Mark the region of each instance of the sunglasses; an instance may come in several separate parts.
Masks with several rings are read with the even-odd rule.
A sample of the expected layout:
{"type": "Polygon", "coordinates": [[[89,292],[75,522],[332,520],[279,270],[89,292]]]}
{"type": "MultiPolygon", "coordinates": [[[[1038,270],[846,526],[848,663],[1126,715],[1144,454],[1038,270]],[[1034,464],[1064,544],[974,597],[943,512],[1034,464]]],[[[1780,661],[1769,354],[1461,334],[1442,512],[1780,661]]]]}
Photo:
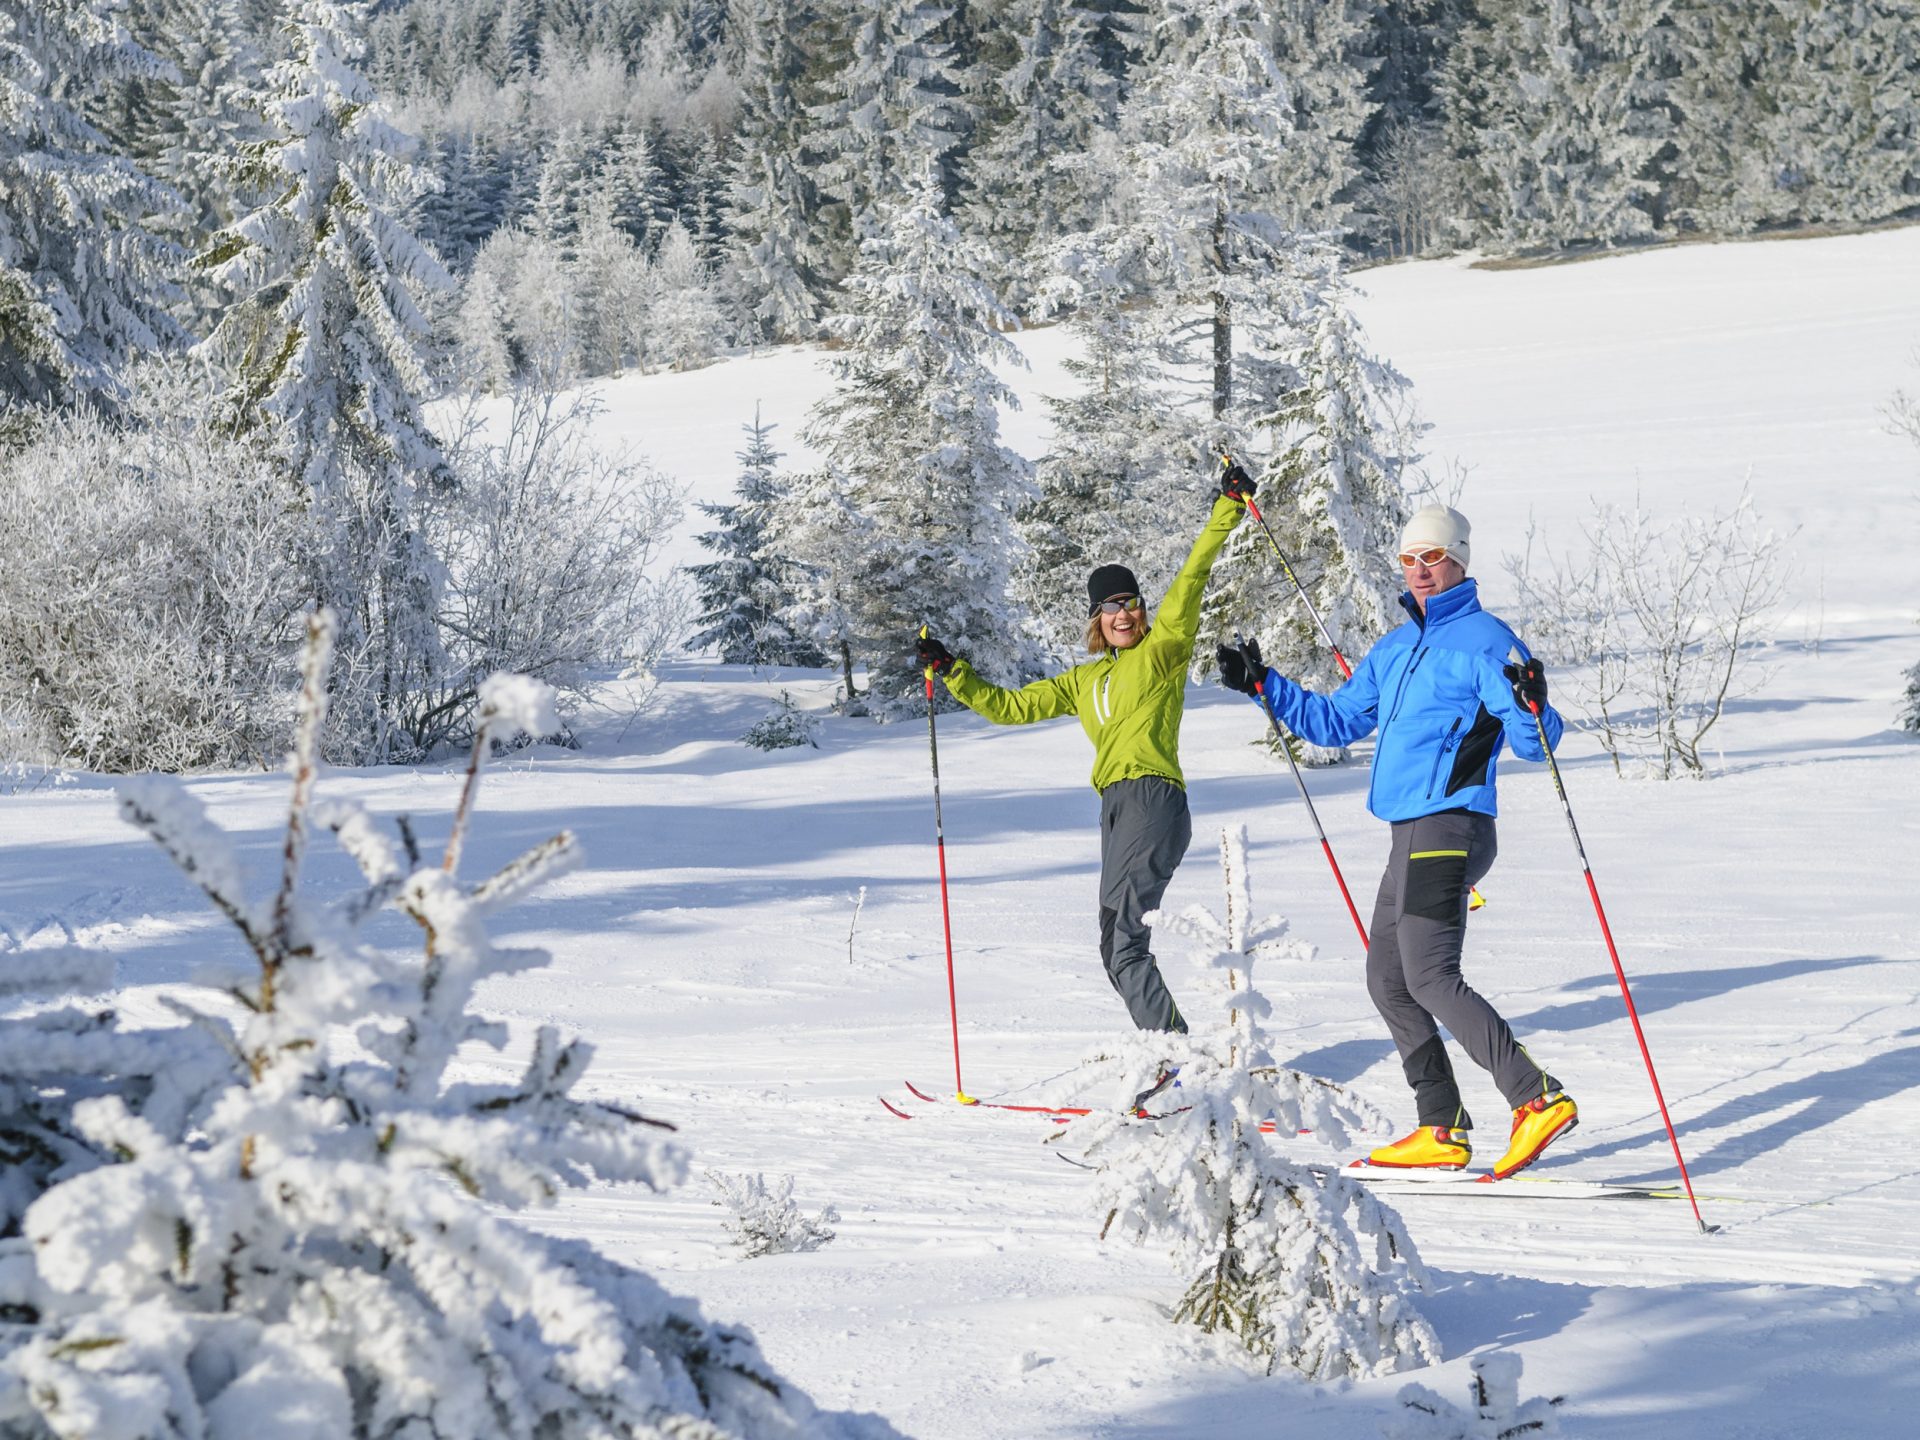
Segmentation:
{"type": "Polygon", "coordinates": [[[1449,556],[1449,551],[1444,547],[1429,547],[1411,551],[1402,552],[1397,556],[1401,567],[1410,568],[1417,566],[1433,567],[1449,556]]]}
{"type": "Polygon", "coordinates": [[[1101,602],[1099,606],[1100,614],[1115,614],[1125,611],[1136,611],[1142,608],[1141,598],[1137,595],[1108,599],[1101,602]]]}

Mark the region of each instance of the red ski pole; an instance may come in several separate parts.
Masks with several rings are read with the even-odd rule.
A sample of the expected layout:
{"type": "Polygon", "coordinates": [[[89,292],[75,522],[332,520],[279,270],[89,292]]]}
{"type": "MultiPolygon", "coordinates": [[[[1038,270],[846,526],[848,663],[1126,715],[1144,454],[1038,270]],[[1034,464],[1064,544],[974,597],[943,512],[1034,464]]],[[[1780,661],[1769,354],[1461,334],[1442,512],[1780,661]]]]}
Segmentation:
{"type": "MultiPolygon", "coordinates": [[[[936,824],[936,840],[943,926],[944,931],[955,1071],[955,1100],[963,1104],[975,1104],[975,1100],[966,1094],[962,1085],[957,1020],[957,1004],[944,846],[944,833],[940,794],[935,716],[934,668],[929,665],[924,671],[936,824]]],[[[924,623],[919,632],[922,639],[928,636],[928,627],[924,623]]]]}
{"type": "MultiPolygon", "coordinates": [[[[1346,679],[1352,679],[1353,668],[1339,648],[1305,587],[1299,580],[1287,556],[1281,548],[1253,498],[1247,495],[1244,501],[1269,543],[1283,572],[1303,603],[1320,635],[1346,679]]],[[[1485,905],[1485,900],[1476,887],[1470,890],[1470,908],[1476,910],[1485,905]]],[[[1223,463],[1232,464],[1232,456],[1223,453],[1223,463]]]]}
{"type": "MultiPolygon", "coordinates": [[[[1617,950],[1560,771],[1547,739],[1540,707],[1529,700],[1528,707],[1536,720],[1536,730],[1580,860],[1586,884],[1625,1004],[1692,1210],[1702,1233],[1709,1233],[1710,1228],[1701,1216],[1674,1127],[1669,1114],[1623,966],[1617,950]]],[[[1516,665],[1524,663],[1517,649],[1510,650],[1509,660],[1516,665]]]]}
{"type": "MultiPolygon", "coordinates": [[[[1344,901],[1365,949],[1371,946],[1369,937],[1358,913],[1307,788],[1286,736],[1266,702],[1263,678],[1255,684],[1264,712],[1288,762],[1297,787],[1305,804],[1344,901]]],[[[1236,642],[1245,644],[1237,632],[1236,642]]]]}

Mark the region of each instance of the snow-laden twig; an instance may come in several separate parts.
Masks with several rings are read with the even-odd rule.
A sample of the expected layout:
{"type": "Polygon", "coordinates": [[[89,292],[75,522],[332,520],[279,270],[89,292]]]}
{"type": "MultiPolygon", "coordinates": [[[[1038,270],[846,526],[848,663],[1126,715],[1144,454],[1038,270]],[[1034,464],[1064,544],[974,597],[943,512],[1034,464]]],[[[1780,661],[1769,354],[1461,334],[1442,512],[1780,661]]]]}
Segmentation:
{"type": "Polygon", "coordinates": [[[1523,1365],[1520,1355],[1510,1350],[1475,1357],[1470,1363],[1469,1408],[1462,1410],[1429,1388],[1414,1383],[1402,1388],[1397,1397],[1402,1408],[1385,1427],[1386,1440],[1519,1440],[1523,1437],[1555,1435],[1560,1431],[1556,1407],[1564,1404],[1564,1397],[1519,1399],[1519,1383],[1523,1365]]]}

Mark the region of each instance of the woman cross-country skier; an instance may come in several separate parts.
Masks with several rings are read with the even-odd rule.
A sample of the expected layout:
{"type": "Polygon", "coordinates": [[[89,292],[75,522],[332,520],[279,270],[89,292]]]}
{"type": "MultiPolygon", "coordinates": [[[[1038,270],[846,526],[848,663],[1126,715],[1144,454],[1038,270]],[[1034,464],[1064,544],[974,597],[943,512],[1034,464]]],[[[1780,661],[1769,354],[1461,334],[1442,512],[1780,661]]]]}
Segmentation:
{"type": "Polygon", "coordinates": [[[1084,644],[1094,659],[1016,690],[991,685],[931,635],[918,641],[918,662],[941,675],[953,697],[992,722],[1012,726],[1076,714],[1096,750],[1091,781],[1101,800],[1100,950],[1108,976],[1140,1030],[1185,1032],[1187,1027],[1158,970],[1144,916],[1157,907],[1191,839],[1191,822],[1177,749],[1188,669],[1196,640],[1202,596],[1212,565],[1257,487],[1239,466],[1225,463],[1213,511],[1149,625],[1143,596],[1131,570],[1120,564],[1101,565],[1088,578],[1089,620],[1084,644]]]}
{"type": "Polygon", "coordinates": [[[1408,589],[1400,601],[1410,618],[1375,644],[1348,681],[1328,697],[1314,694],[1264,665],[1256,642],[1218,648],[1222,683],[1263,701],[1277,721],[1310,743],[1337,747],[1379,730],[1370,779],[1368,809],[1392,826],[1391,851],[1372,918],[1366,968],[1369,993],[1390,1031],[1418,1105],[1418,1129],[1368,1157],[1377,1166],[1458,1170],[1471,1160],[1471,1125],[1438,1027],[1443,1024],[1478,1065],[1489,1071],[1513,1112],[1509,1146],[1492,1171],[1497,1179],[1520,1171],[1577,1121],[1577,1105],[1517,1042],[1507,1021],[1461,977],[1461,958],[1471,889],[1489,870],[1496,856],[1496,760],[1503,738],[1523,759],[1545,760],[1530,704],[1537,705],[1548,744],[1558,746],[1563,721],[1547,703],[1544,670],[1535,658],[1507,664],[1509,653],[1526,654],[1513,631],[1479,605],[1476,582],[1467,576],[1470,528],[1466,518],[1447,506],[1430,505],[1415,513],[1402,532],[1398,557],[1408,589]]]}

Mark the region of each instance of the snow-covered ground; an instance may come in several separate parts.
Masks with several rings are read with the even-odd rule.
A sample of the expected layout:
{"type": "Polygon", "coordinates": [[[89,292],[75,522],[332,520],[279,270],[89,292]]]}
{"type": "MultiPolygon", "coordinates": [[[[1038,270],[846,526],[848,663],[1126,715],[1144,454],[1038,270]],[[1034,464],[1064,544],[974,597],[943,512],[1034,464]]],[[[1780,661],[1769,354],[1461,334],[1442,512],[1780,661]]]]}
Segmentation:
{"type": "MultiPolygon", "coordinates": [[[[1364,314],[1378,347],[1413,378],[1436,452],[1469,465],[1476,568],[1495,606],[1508,590],[1497,561],[1535,524],[1558,549],[1574,543],[1590,497],[1725,506],[1748,483],[1765,518],[1795,533],[1794,605],[1772,685],[1723,722],[1720,776],[1706,783],[1621,782],[1590,739],[1569,737],[1563,768],[1707,1217],[1719,1233],[1699,1236],[1684,1204],[1418,1195],[1396,1201],[1437,1280],[1427,1304],[1449,1360],[1421,1381],[1462,1397],[1471,1354],[1511,1346],[1526,1358],[1523,1394],[1565,1394],[1564,1428],[1578,1436],[1904,1436],[1920,1391],[1920,922],[1920,743],[1890,728],[1900,672],[1920,655],[1912,556],[1920,542],[1920,455],[1887,432],[1878,407],[1920,376],[1920,229],[1814,241],[1678,248],[1555,268],[1494,273],[1445,262],[1370,271],[1364,314]]],[[[695,659],[670,664],[653,711],[589,727],[584,751],[526,751],[488,777],[469,865],[476,874],[565,823],[580,831],[592,863],[517,913],[557,967],[488,992],[518,1029],[558,1020],[599,1046],[589,1085],[677,1123],[700,1168],[795,1175],[800,1202],[839,1208],[839,1239],[818,1253],[734,1261],[704,1181],[667,1196],[597,1191],[549,1217],[756,1330],[773,1362],[829,1407],[874,1410],[923,1438],[1377,1435],[1400,1379],[1326,1390],[1253,1373],[1226,1348],[1164,1319],[1178,1283],[1160,1254],[1098,1239],[1087,1176],[1055,1158],[1038,1118],[925,1105],[896,1120],[874,1098],[952,1086],[925,731],[829,719],[815,748],[761,754],[736,741],[782,689],[817,703],[831,684],[815,674],[756,674],[695,659]]],[[[1074,1066],[1125,1025],[1094,954],[1095,805],[1077,725],[1000,730],[957,716],[940,733],[965,1081],[975,1095],[1067,1099],[1082,1084],[1074,1066]]],[[[1668,1179],[1673,1164],[1555,798],[1541,766],[1504,770],[1500,855],[1469,937],[1469,972],[1581,1101],[1582,1123],[1539,1173],[1589,1179],[1668,1179]]],[[[1357,944],[1289,780],[1253,751],[1258,719],[1236,696],[1193,690],[1183,742],[1197,842],[1166,903],[1218,905],[1217,830],[1249,827],[1256,911],[1282,911],[1318,957],[1266,975],[1276,1053],[1410,1120],[1398,1066],[1362,986],[1357,944]]],[[[178,982],[233,943],[170,868],[116,820],[106,781],[0,799],[0,918],[18,934],[52,915],[131,955],[137,985],[178,982]]],[[[740,430],[757,401],[789,442],[825,382],[810,351],[607,385],[604,433],[633,442],[705,500],[727,497],[740,430]]],[[[1311,775],[1322,819],[1356,891],[1369,894],[1386,846],[1356,766],[1311,775]]],[[[452,766],[337,775],[330,787],[442,831],[458,787],[452,766]]],[[[206,777],[194,787],[269,870],[283,779],[206,777]]],[[[1063,331],[1026,335],[1030,397],[1057,383],[1063,331]]],[[[1500,1100],[1475,1071],[1466,1094],[1496,1148],[1500,1100]]],[[[1045,443],[1037,397],[1007,428],[1029,455],[1045,443]]],[[[1175,994],[1198,994],[1197,970],[1162,945],[1175,994]]]]}

